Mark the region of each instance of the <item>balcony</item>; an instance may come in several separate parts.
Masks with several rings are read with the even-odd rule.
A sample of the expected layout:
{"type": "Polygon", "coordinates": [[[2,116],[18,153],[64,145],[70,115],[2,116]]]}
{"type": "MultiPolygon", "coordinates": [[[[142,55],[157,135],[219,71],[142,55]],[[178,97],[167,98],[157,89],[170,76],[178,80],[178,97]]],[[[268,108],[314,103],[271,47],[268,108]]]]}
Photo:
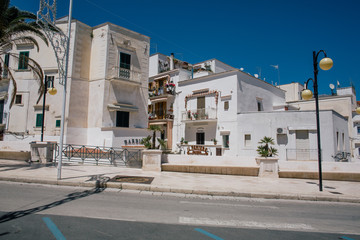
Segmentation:
{"type": "Polygon", "coordinates": [[[118,67],[114,67],[110,73],[110,80],[114,80],[117,82],[121,82],[126,84],[135,85],[141,85],[141,72],[135,71],[130,69],[118,67]]]}
{"type": "Polygon", "coordinates": [[[166,115],[165,112],[159,111],[154,111],[156,112],[149,113],[149,120],[150,122],[157,121],[173,121],[174,117],[173,112],[171,111],[166,112],[166,115]]]}
{"type": "Polygon", "coordinates": [[[160,97],[170,97],[174,96],[175,92],[175,86],[171,85],[167,85],[169,86],[162,87],[151,89],[149,89],[149,96],[150,100],[152,100],[156,99],[160,97]]]}
{"type": "Polygon", "coordinates": [[[182,112],[182,121],[188,122],[195,121],[201,121],[206,122],[217,121],[217,113],[215,108],[206,108],[202,109],[197,109],[185,111],[182,112]]]}

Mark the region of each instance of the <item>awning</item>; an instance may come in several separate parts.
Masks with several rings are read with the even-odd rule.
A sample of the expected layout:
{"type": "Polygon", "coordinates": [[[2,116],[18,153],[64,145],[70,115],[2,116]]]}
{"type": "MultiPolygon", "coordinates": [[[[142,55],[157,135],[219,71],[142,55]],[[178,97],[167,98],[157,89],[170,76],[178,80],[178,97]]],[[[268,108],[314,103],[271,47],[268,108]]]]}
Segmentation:
{"type": "Polygon", "coordinates": [[[107,107],[109,111],[121,111],[134,112],[138,112],[138,108],[135,106],[131,104],[119,103],[114,103],[112,104],[108,104],[107,107]]]}

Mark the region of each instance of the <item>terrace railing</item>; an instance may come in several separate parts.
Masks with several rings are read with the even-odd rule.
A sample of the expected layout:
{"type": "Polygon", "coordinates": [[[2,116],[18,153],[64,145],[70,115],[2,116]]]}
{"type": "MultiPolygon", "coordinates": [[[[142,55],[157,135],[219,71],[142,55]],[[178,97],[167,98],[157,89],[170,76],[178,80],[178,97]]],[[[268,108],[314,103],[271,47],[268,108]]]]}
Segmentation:
{"type": "Polygon", "coordinates": [[[60,150],[60,146],[56,144],[55,153],[55,162],[59,157],[61,153],[63,162],[72,162],[93,164],[97,165],[101,164],[118,166],[135,167],[142,168],[141,150],[137,149],[131,149],[113,148],[94,146],[82,145],[64,144],[61,152],[60,150]]]}

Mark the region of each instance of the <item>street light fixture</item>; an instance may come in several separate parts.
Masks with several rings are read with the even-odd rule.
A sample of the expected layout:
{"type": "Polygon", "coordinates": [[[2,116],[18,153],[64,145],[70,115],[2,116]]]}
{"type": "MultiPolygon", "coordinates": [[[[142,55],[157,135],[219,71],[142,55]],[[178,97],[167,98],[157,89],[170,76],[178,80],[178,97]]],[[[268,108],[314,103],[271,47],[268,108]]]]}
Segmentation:
{"type": "Polygon", "coordinates": [[[55,95],[57,93],[57,89],[54,87],[54,83],[53,79],[49,79],[49,77],[47,76],[45,76],[44,85],[45,83],[45,89],[43,99],[42,117],[41,135],[41,142],[43,142],[44,129],[45,111],[46,96],[47,92],[51,95],[55,95]],[[48,85],[51,85],[50,89],[49,87],[48,89],[48,85]]]}
{"type": "Polygon", "coordinates": [[[308,82],[311,80],[313,83],[315,101],[316,109],[316,114],[317,132],[318,154],[318,160],[319,180],[319,191],[323,191],[322,180],[322,171],[321,160],[322,162],[321,153],[321,149],[320,130],[319,111],[318,90],[317,78],[318,70],[318,65],[319,65],[322,70],[328,70],[332,68],[333,64],[333,63],[332,59],[328,58],[325,51],[321,50],[316,53],[316,51],[313,51],[313,59],[314,75],[314,79],[310,78],[307,81],[305,87],[306,89],[302,91],[302,97],[304,100],[308,100],[312,98],[312,93],[308,88],[308,82]],[[318,63],[318,57],[320,53],[323,53],[325,57],[318,63]]]}

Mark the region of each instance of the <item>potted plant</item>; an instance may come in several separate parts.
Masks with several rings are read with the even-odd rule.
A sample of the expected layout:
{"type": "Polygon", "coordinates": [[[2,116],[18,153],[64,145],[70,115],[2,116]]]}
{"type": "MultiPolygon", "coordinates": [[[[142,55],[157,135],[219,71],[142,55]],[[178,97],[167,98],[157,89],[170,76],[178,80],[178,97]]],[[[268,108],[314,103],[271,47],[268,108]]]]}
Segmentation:
{"type": "Polygon", "coordinates": [[[217,141],[215,137],[214,139],[210,139],[213,141],[214,145],[217,145],[217,141]]]}
{"type": "Polygon", "coordinates": [[[277,178],[279,177],[278,170],[278,158],[274,157],[277,155],[277,149],[269,145],[274,145],[274,140],[273,138],[264,136],[259,142],[260,145],[258,146],[257,151],[260,156],[256,158],[256,162],[260,165],[259,172],[259,177],[273,177],[277,178]]]}
{"type": "Polygon", "coordinates": [[[184,142],[184,138],[182,137],[180,141],[181,144],[185,143],[184,142]]]}
{"type": "Polygon", "coordinates": [[[260,144],[257,149],[258,154],[262,157],[272,157],[277,155],[277,149],[276,149],[273,147],[268,145],[274,145],[274,140],[273,138],[264,136],[264,138],[259,141],[259,145],[260,144]]]}

